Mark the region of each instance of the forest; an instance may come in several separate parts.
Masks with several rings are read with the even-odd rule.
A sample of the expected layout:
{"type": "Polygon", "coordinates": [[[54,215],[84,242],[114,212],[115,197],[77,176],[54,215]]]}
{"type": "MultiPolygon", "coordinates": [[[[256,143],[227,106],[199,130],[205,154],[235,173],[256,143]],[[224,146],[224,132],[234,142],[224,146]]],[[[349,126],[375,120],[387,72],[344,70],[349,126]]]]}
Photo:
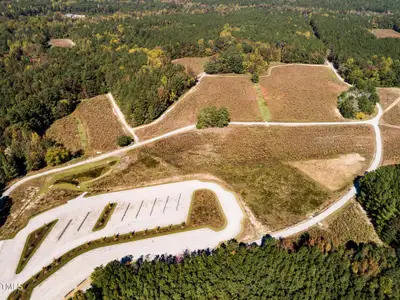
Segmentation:
{"type": "Polygon", "coordinates": [[[103,299],[398,299],[400,295],[400,271],[398,257],[393,249],[372,244],[359,244],[349,243],[345,246],[335,246],[329,241],[304,237],[296,243],[266,237],[261,246],[242,244],[231,241],[214,250],[208,249],[176,256],[159,256],[150,261],[141,258],[129,264],[126,259],[111,262],[104,266],[98,267],[93,273],[91,287],[84,293],[76,293],[73,300],[82,299],[98,300],[103,299]]]}

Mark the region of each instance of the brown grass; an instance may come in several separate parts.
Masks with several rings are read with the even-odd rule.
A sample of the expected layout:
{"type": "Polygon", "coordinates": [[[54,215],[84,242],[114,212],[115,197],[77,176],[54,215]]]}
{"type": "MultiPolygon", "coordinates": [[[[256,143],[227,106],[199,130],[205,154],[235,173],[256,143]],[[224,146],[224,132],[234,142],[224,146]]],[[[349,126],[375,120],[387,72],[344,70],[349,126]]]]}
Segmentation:
{"type": "Polygon", "coordinates": [[[217,197],[213,191],[205,189],[200,190],[196,190],[193,194],[190,214],[188,224],[191,227],[196,227],[209,226],[214,229],[220,229],[224,227],[226,219],[218,201],[217,197]]]}
{"type": "Polygon", "coordinates": [[[49,41],[49,45],[53,46],[53,47],[70,48],[74,46],[75,46],[75,44],[72,40],[68,39],[52,39],[49,41]]]}
{"type": "Polygon", "coordinates": [[[351,240],[360,243],[374,242],[380,244],[381,242],[372,225],[360,206],[354,199],[351,203],[335,214],[322,222],[321,226],[314,226],[308,233],[313,237],[323,237],[339,244],[344,244],[351,240]]]}
{"type": "Polygon", "coordinates": [[[184,66],[186,71],[186,72],[190,73],[190,70],[193,71],[194,75],[198,75],[204,72],[204,64],[209,61],[211,57],[186,57],[184,58],[176,59],[171,62],[175,64],[180,64],[184,66]]]}
{"type": "Polygon", "coordinates": [[[194,92],[188,95],[183,99],[179,100],[171,111],[167,113],[163,119],[156,123],[139,129],[136,132],[141,139],[147,139],[186,126],[197,123],[197,115],[201,108],[208,106],[226,107],[230,114],[231,121],[263,121],[257,102],[257,94],[248,77],[244,76],[238,77],[205,77],[194,92]]]}
{"type": "Polygon", "coordinates": [[[72,114],[57,121],[51,126],[47,132],[48,136],[72,150],[77,149],[83,149],[86,155],[90,155],[99,152],[106,152],[118,148],[116,141],[118,136],[126,134],[113,112],[112,107],[105,95],[101,95],[81,102],[72,114]],[[79,119],[83,126],[83,138],[79,133],[79,119]]]}
{"type": "Polygon", "coordinates": [[[341,121],[343,119],[337,109],[337,96],[348,88],[346,85],[339,81],[331,70],[325,67],[307,66],[293,65],[295,66],[286,66],[276,67],[271,70],[270,76],[265,76],[260,78],[260,84],[266,101],[271,113],[271,121],[341,121]]]}
{"type": "Polygon", "coordinates": [[[83,151],[85,147],[82,144],[78,127],[78,122],[77,118],[73,115],[69,115],[65,117],[58,120],[53,123],[51,127],[47,130],[46,135],[49,138],[63,145],[69,149],[74,152],[83,151]]]}
{"type": "Polygon", "coordinates": [[[377,89],[380,99],[380,103],[383,109],[385,109],[397,99],[400,95],[400,88],[379,88],[377,89]]]}
{"type": "Polygon", "coordinates": [[[400,129],[396,128],[392,128],[385,126],[380,126],[382,134],[383,142],[383,164],[386,165],[391,164],[395,164],[400,162],[400,129]]]}
{"type": "Polygon", "coordinates": [[[294,128],[260,127],[230,127],[222,129],[196,130],[153,143],[145,147],[130,152],[125,162],[125,167],[95,182],[89,189],[95,193],[141,186],[165,179],[171,179],[192,174],[208,174],[220,179],[239,194],[260,221],[272,229],[278,229],[296,223],[337,196],[285,162],[298,160],[331,158],[351,153],[358,153],[370,161],[374,151],[374,137],[372,129],[367,126],[305,127],[294,128]]]}
{"type": "Polygon", "coordinates": [[[373,29],[372,32],[377,38],[400,38],[400,33],[392,29],[373,29]]]}

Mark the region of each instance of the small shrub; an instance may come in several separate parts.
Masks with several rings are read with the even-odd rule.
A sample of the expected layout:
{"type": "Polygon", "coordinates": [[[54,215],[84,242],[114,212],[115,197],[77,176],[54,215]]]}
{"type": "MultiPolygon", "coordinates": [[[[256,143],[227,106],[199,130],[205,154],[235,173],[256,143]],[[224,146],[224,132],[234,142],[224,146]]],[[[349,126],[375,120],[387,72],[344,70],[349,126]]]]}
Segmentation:
{"type": "Polygon", "coordinates": [[[62,146],[56,146],[48,149],[46,153],[45,160],[47,164],[47,165],[54,166],[59,165],[68,161],[71,159],[71,154],[69,150],[62,146]]]}
{"type": "Polygon", "coordinates": [[[259,74],[256,72],[254,72],[251,77],[251,81],[254,83],[258,83],[259,81],[259,74]]]}
{"type": "Polygon", "coordinates": [[[214,107],[208,107],[204,108],[199,112],[198,116],[198,120],[196,126],[199,129],[213,127],[217,127],[221,128],[226,126],[229,124],[230,120],[229,113],[227,109],[223,107],[219,109],[213,106],[214,107]]]}
{"type": "Polygon", "coordinates": [[[117,138],[117,142],[118,146],[123,147],[130,145],[132,142],[132,138],[130,136],[122,135],[117,138]]]}

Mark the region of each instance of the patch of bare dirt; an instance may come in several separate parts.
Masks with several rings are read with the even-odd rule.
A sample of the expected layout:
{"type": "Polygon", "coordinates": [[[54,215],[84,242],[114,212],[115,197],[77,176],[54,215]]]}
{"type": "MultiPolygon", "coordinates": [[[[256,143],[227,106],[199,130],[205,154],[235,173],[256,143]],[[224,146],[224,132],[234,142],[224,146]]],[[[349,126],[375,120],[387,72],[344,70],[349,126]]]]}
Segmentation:
{"type": "Polygon", "coordinates": [[[373,29],[372,32],[377,38],[400,38],[400,33],[392,29],[373,29]]]}

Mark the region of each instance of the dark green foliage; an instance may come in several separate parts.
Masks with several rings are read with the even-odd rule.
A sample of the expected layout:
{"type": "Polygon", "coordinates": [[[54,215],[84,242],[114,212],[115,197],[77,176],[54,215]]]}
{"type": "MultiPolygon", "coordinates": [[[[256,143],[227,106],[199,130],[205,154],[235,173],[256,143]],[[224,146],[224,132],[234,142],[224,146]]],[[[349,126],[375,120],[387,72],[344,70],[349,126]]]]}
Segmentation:
{"type": "Polygon", "coordinates": [[[0,198],[0,227],[5,224],[8,217],[9,216],[12,204],[12,200],[10,197],[6,196],[0,198]]]}
{"type": "Polygon", "coordinates": [[[211,59],[210,61],[206,63],[204,68],[206,73],[212,74],[219,73],[232,73],[243,74],[245,71],[243,64],[243,57],[241,53],[237,49],[234,45],[227,50],[222,53],[219,57],[211,59]]]}
{"type": "Polygon", "coordinates": [[[253,72],[255,73],[252,73],[251,80],[253,83],[258,83],[259,81],[259,74],[257,72],[253,72]]]}
{"type": "Polygon", "coordinates": [[[62,146],[53,146],[48,149],[46,153],[45,160],[47,164],[47,165],[54,166],[62,164],[70,160],[71,158],[71,154],[69,150],[62,146]]]}
{"type": "Polygon", "coordinates": [[[124,136],[120,136],[117,138],[117,142],[118,146],[122,147],[130,145],[132,142],[132,138],[130,136],[122,135],[124,136]]]}
{"type": "Polygon", "coordinates": [[[228,126],[230,119],[228,110],[224,107],[222,107],[218,109],[215,106],[202,108],[197,117],[197,122],[196,127],[199,129],[207,128],[212,127],[217,127],[221,128],[227,126],[228,126]]]}
{"type": "Polygon", "coordinates": [[[96,269],[92,275],[92,287],[86,291],[86,299],[286,299],[397,299],[399,295],[399,276],[397,260],[393,250],[383,247],[378,247],[371,244],[356,245],[351,249],[340,248],[326,250],[327,241],[318,242],[313,246],[307,243],[289,250],[284,249],[286,243],[268,238],[262,246],[239,244],[231,242],[214,250],[201,250],[190,254],[186,253],[183,257],[159,256],[153,261],[145,261],[141,258],[131,265],[126,265],[116,261],[96,269]]]}
{"type": "Polygon", "coordinates": [[[364,86],[366,87],[362,90],[356,87],[353,87],[346,91],[340,94],[338,98],[338,108],[342,115],[346,118],[356,118],[359,112],[361,113],[369,115],[373,113],[377,102],[379,102],[379,97],[374,86],[364,86]]]}
{"type": "Polygon", "coordinates": [[[359,182],[359,190],[357,198],[367,212],[371,219],[379,236],[387,243],[395,247],[400,247],[400,169],[400,165],[392,165],[381,167],[375,171],[367,173],[359,182]]]}

